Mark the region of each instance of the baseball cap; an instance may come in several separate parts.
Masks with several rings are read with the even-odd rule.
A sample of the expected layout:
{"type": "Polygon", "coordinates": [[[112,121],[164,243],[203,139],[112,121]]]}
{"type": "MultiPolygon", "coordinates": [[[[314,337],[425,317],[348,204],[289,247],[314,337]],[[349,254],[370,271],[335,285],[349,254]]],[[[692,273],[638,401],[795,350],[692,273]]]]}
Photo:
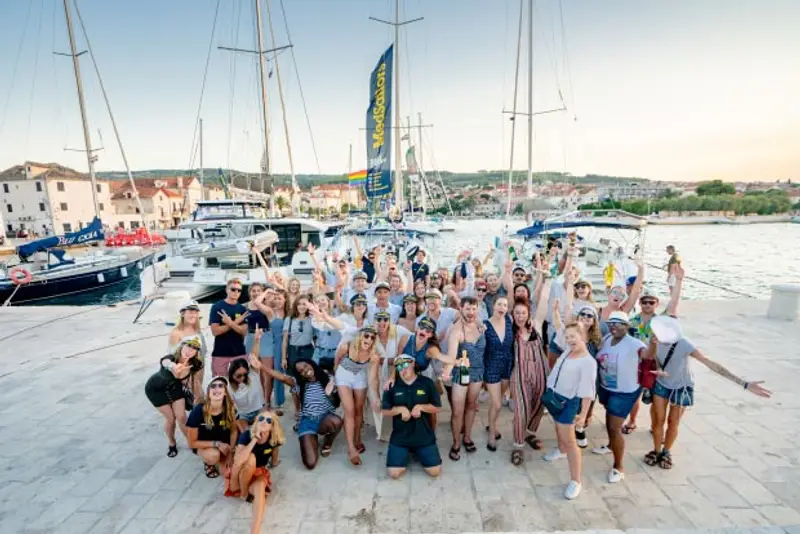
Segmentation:
{"type": "Polygon", "coordinates": [[[439,290],[435,289],[430,289],[425,293],[425,298],[436,298],[441,300],[443,298],[442,294],[439,290]]]}
{"type": "Polygon", "coordinates": [[[652,298],[658,300],[656,301],[660,300],[658,295],[656,291],[649,287],[645,286],[642,290],[640,296],[640,300],[644,298],[652,298]]]}
{"type": "Polygon", "coordinates": [[[377,336],[377,331],[375,327],[371,325],[365,325],[360,329],[360,333],[369,333],[376,334],[377,336]]]}
{"type": "Polygon", "coordinates": [[[403,300],[404,304],[406,302],[413,302],[415,303],[419,301],[418,297],[414,294],[410,293],[404,296],[403,300]]]}
{"type": "Polygon", "coordinates": [[[365,272],[361,270],[358,270],[354,272],[353,276],[353,280],[360,279],[362,279],[367,280],[368,278],[365,272]]]}
{"type": "Polygon", "coordinates": [[[628,316],[625,312],[619,311],[615,311],[610,314],[608,319],[606,322],[610,324],[629,324],[629,320],[628,316]]]}
{"type": "Polygon", "coordinates": [[[512,273],[522,271],[523,273],[527,273],[526,269],[520,265],[517,265],[513,268],[512,273]]]}
{"type": "Polygon", "coordinates": [[[437,328],[436,322],[432,319],[428,317],[424,317],[419,321],[418,325],[419,329],[428,330],[432,332],[436,332],[436,326],[437,328]]]}
{"type": "Polygon", "coordinates": [[[388,311],[382,310],[375,313],[374,317],[376,321],[381,320],[391,320],[391,315],[388,311]]]}
{"type": "Polygon", "coordinates": [[[359,293],[350,298],[350,306],[354,306],[356,304],[362,304],[367,305],[368,301],[365,296],[365,295],[359,293]]]}
{"type": "Polygon", "coordinates": [[[198,336],[194,335],[190,335],[185,337],[181,339],[181,345],[188,345],[200,351],[202,347],[202,343],[198,336]]]}
{"type": "Polygon", "coordinates": [[[412,356],[404,354],[402,354],[394,358],[394,363],[392,363],[396,366],[401,364],[410,363],[415,363],[415,359],[412,356]]]}
{"type": "Polygon", "coordinates": [[[383,289],[390,290],[391,288],[389,283],[385,281],[380,281],[382,282],[378,282],[375,286],[375,290],[383,289]]]}

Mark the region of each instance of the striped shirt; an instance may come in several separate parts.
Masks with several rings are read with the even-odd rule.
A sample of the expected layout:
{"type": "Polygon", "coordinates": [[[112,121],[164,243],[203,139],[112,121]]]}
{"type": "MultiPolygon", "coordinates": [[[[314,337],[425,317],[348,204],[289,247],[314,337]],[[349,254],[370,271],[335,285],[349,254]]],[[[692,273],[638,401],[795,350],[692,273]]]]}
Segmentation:
{"type": "Polygon", "coordinates": [[[315,381],[306,383],[305,387],[301,413],[301,417],[307,417],[317,419],[321,418],[329,413],[333,413],[335,409],[330,399],[326,394],[320,382],[315,381]]]}

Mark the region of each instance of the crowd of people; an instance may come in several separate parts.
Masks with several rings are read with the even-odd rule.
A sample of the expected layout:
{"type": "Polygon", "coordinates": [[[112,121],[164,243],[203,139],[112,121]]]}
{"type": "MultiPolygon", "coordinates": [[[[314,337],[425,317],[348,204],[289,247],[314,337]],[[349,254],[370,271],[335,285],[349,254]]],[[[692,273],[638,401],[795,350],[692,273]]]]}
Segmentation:
{"type": "Polygon", "coordinates": [[[212,305],[208,319],[213,338],[210,354],[203,338],[199,304],[187,301],[168,340],[169,351],[145,386],[146,396],[163,417],[169,457],[177,456],[176,426],[201,461],[207,478],[225,477],[225,495],[253,502],[253,532],[259,530],[271,484],[270,470],[279,466],[279,449],[287,437],[280,420],[291,421],[305,469],[313,469],[332,452],[335,440],[344,428],[348,461],[358,467],[367,451],[366,426],[374,429],[376,440],[387,441],[386,462],[388,477],[401,478],[414,457],[430,477],[440,476],[443,462],[436,434],[445,396],[449,407],[451,438],[447,457],[454,462],[476,451],[484,433],[474,428],[480,402],[488,402],[485,447],[492,452],[498,451],[498,424],[504,403],[513,411],[511,464],[524,464],[527,449],[542,450],[539,434],[543,415],[547,413],[555,426],[556,446],[542,455],[546,462],[567,458],[570,479],[564,497],[574,500],[581,492],[581,449],[589,447],[586,432],[598,401],[603,407],[608,443],[591,450],[597,454],[614,454],[608,483],[624,480],[625,434],[635,431],[641,404],[650,409],[653,449],[644,458],[645,464],[669,470],[682,416],[695,400],[692,359],[757,396],[771,396],[760,382],[743,380],[707,356],[683,334],[677,316],[684,275],[679,257],[673,247],[668,268],[669,302],[659,311],[660,297],[645,284],[643,263],[637,259],[638,274],[604,288],[607,302],[595,302],[596,293],[577,265],[578,250],[572,244],[552,242],[535,254],[529,266],[507,261],[499,273],[492,269],[493,250],[483,259],[461,252],[454,269],[431,269],[421,248],[404,258],[380,246],[363,252],[356,241],[355,259],[317,256],[313,246],[308,247],[316,265],[312,287],[304,289],[298,279],[284,280],[278,271],[268,271],[266,284],[231,279],[225,288],[226,298],[212,305]],[[287,390],[292,399],[292,410],[286,404],[287,390]]]}

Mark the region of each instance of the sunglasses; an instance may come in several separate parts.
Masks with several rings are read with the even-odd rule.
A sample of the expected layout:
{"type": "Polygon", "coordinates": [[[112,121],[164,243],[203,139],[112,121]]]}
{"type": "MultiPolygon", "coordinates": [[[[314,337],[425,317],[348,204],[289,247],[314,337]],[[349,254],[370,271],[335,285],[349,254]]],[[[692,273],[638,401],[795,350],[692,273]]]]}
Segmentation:
{"type": "Polygon", "coordinates": [[[376,322],[387,322],[391,319],[388,318],[385,318],[381,317],[382,318],[376,318],[376,322]]]}
{"type": "Polygon", "coordinates": [[[578,289],[588,288],[590,286],[587,284],[581,283],[582,284],[577,284],[576,283],[575,288],[578,289]]]}
{"type": "Polygon", "coordinates": [[[594,314],[588,313],[583,312],[578,314],[578,317],[583,318],[587,318],[592,319],[596,316],[592,315],[594,314]]]}
{"type": "Polygon", "coordinates": [[[230,286],[229,291],[233,292],[237,292],[240,293],[242,290],[242,288],[240,287],[231,287],[230,286]]]}
{"type": "Polygon", "coordinates": [[[373,334],[363,334],[363,338],[369,340],[373,340],[377,337],[373,334]]]}
{"type": "Polygon", "coordinates": [[[257,418],[258,423],[259,422],[264,422],[270,424],[274,423],[272,417],[267,416],[263,415],[259,415],[257,418]]]}
{"type": "Polygon", "coordinates": [[[225,389],[225,384],[221,382],[214,382],[209,385],[209,389],[211,390],[218,389],[225,389]]]}
{"type": "Polygon", "coordinates": [[[304,329],[304,321],[299,321],[298,324],[298,329],[300,333],[303,333],[304,329]]]}
{"type": "Polygon", "coordinates": [[[651,300],[642,300],[639,302],[643,305],[656,305],[657,301],[651,300]]]}
{"type": "Polygon", "coordinates": [[[478,292],[486,292],[487,290],[487,288],[480,287],[475,289],[478,292]]]}
{"type": "Polygon", "coordinates": [[[409,362],[405,361],[407,362],[402,362],[395,365],[395,367],[397,371],[401,371],[411,366],[413,362],[409,362]]]}

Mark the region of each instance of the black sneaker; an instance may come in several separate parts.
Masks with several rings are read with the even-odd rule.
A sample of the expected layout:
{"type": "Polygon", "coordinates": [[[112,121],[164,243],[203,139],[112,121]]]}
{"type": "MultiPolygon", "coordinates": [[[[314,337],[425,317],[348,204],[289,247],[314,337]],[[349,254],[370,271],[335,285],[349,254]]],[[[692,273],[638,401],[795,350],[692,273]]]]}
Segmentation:
{"type": "Polygon", "coordinates": [[[588,445],[588,441],[586,437],[585,429],[583,428],[576,427],[575,431],[575,435],[577,444],[580,448],[586,448],[588,445]]]}

